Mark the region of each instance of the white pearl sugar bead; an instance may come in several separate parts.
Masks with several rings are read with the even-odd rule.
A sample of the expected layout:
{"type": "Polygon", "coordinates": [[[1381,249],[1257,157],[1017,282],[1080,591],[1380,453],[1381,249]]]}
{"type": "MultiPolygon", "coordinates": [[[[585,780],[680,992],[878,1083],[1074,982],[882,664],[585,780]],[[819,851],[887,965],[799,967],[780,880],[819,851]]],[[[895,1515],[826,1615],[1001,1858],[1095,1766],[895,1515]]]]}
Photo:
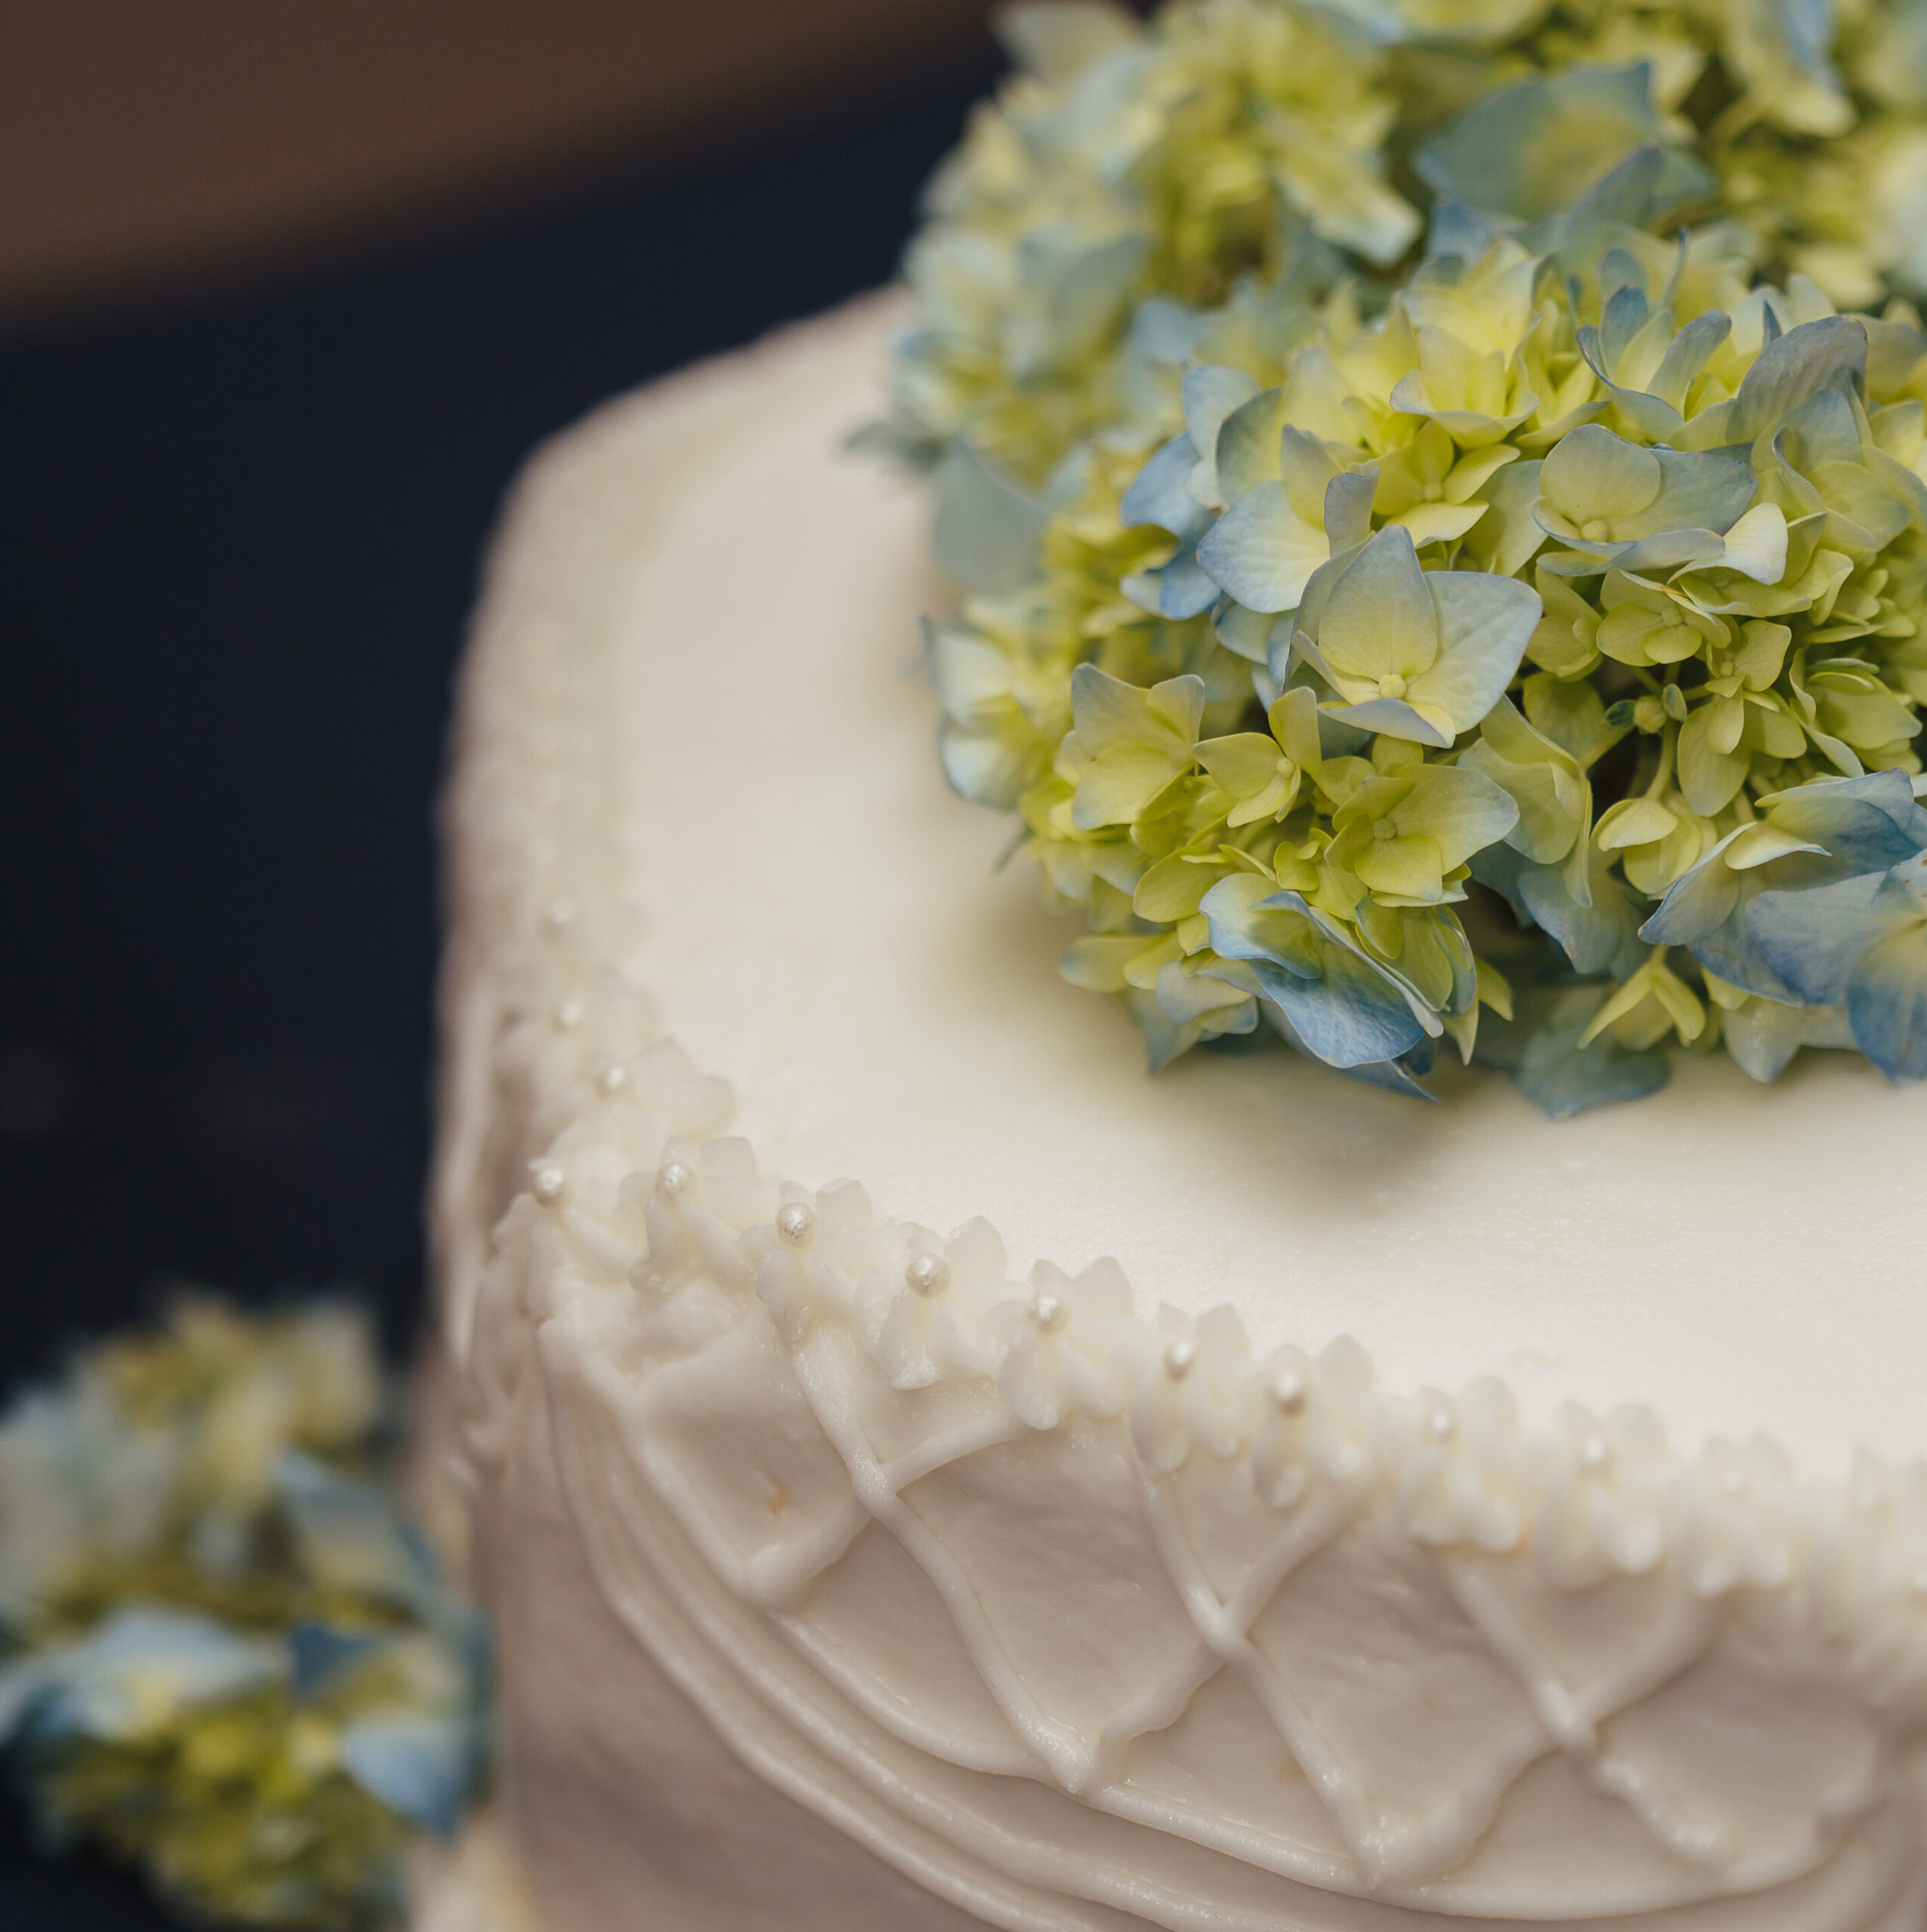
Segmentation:
{"type": "Polygon", "coordinates": [[[1455,1432],[1455,1421],[1451,1411],[1442,1406],[1433,1409],[1427,1417],[1426,1426],[1430,1435],[1436,1441],[1442,1442],[1449,1440],[1455,1432]]]}
{"type": "Polygon", "coordinates": [[[925,1252],[913,1258],[903,1271],[906,1284],[916,1294],[931,1298],[943,1293],[950,1284],[950,1272],[947,1261],[940,1256],[925,1252]]]}
{"type": "Polygon", "coordinates": [[[815,1223],[814,1214],[808,1206],[800,1201],[790,1201],[780,1208],[775,1217],[775,1226],[779,1238],[788,1246],[799,1249],[808,1246],[812,1238],[815,1223]]]}
{"type": "Polygon", "coordinates": [[[1039,1330],[1048,1333],[1060,1326],[1066,1313],[1065,1304],[1060,1297],[1048,1291],[1040,1291],[1034,1296],[1030,1312],[1033,1321],[1039,1330]]]}
{"type": "Polygon", "coordinates": [[[544,912],[545,923],[553,930],[559,931],[569,924],[574,917],[575,908],[573,901],[565,896],[559,896],[550,901],[544,912]]]}
{"type": "Polygon", "coordinates": [[[1171,1343],[1163,1352],[1162,1364],[1165,1374],[1174,1382],[1182,1380],[1188,1374],[1196,1360],[1196,1349],[1189,1340],[1178,1340],[1171,1343]]]}
{"type": "Polygon", "coordinates": [[[611,1096],[619,1093],[626,1088],[630,1077],[626,1068],[617,1063],[604,1069],[596,1077],[596,1085],[604,1095],[611,1096]]]}
{"type": "Polygon", "coordinates": [[[535,1198],[544,1207],[554,1207],[561,1201],[566,1187],[566,1177],[562,1168],[552,1165],[543,1165],[536,1169],[533,1175],[531,1186],[535,1198]]]}
{"type": "Polygon", "coordinates": [[[1603,1437],[1596,1433],[1590,1433],[1583,1439],[1579,1449],[1579,1460],[1582,1467],[1589,1472],[1596,1472],[1604,1469],[1611,1459],[1611,1449],[1603,1437]]]}
{"type": "Polygon", "coordinates": [[[1295,1416],[1301,1413],[1306,1406],[1307,1393],[1304,1378],[1297,1370],[1289,1368],[1281,1371],[1271,1383],[1272,1398],[1279,1410],[1287,1415],[1295,1416]]]}
{"type": "Polygon", "coordinates": [[[671,1202],[680,1198],[689,1189],[696,1178],[689,1167],[680,1160],[672,1159],[663,1163],[657,1171],[654,1190],[661,1198],[671,1202]]]}
{"type": "Polygon", "coordinates": [[[584,1017],[583,1004],[579,998],[571,998],[556,1007],[553,1017],[556,1026],[561,1030],[572,1030],[580,1026],[584,1017]]]}

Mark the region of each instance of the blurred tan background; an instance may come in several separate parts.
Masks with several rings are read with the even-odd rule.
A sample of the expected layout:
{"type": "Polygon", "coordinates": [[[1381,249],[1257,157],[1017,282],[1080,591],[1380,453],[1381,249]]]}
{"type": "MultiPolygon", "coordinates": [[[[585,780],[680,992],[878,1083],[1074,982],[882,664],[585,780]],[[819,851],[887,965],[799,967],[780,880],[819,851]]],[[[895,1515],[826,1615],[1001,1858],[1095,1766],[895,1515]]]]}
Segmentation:
{"type": "Polygon", "coordinates": [[[990,0],[0,0],[0,315],[12,321],[246,276],[555,187],[640,155],[688,159],[744,136],[938,69],[982,36],[990,0]]]}

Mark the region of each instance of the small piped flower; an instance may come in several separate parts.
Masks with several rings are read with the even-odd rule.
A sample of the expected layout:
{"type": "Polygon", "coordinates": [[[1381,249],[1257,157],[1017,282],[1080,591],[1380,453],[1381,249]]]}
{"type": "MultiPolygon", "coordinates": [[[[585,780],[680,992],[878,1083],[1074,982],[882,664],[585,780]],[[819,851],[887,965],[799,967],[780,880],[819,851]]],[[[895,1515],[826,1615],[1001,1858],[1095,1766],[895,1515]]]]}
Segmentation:
{"type": "Polygon", "coordinates": [[[816,1321],[833,1313],[848,1315],[853,1300],[848,1266],[852,1240],[860,1243],[871,1217],[860,1189],[826,1191],[813,1202],[795,1190],[781,1203],[768,1227],[751,1229],[743,1238],[743,1248],[756,1259],[756,1292],[784,1340],[793,1344],[801,1340],[816,1321]]]}
{"type": "Polygon", "coordinates": [[[1122,1359],[1135,1339],[1130,1332],[1132,1301],[1128,1283],[1116,1262],[1106,1257],[1073,1278],[1050,1263],[1040,1262],[1033,1269],[1030,1297],[1005,1302],[990,1312],[984,1324],[984,1336],[999,1360],[997,1386],[1019,1417],[1033,1429],[1054,1429],[1073,1414],[1102,1418],[1118,1414],[1128,1399],[1128,1362],[1122,1359]]]}
{"type": "Polygon", "coordinates": [[[1437,1392],[1421,1399],[1416,1430],[1399,1456],[1398,1506],[1408,1533],[1421,1543],[1445,1546],[1464,1546],[1500,1555],[1516,1549],[1525,1532],[1528,1457],[1521,1443],[1517,1412],[1509,1389],[1494,1379],[1473,1382],[1457,1399],[1437,1392]]]}
{"type": "Polygon", "coordinates": [[[1676,1491],[1675,1557],[1691,1588],[1702,1598],[1719,1598],[1738,1589],[1775,1591],[1788,1583],[1812,1534],[1784,1451],[1762,1436],[1743,1444],[1715,1440],[1686,1472],[1676,1491]]]}
{"type": "Polygon", "coordinates": [[[673,1139],[653,1175],[636,1174],[623,1183],[619,1200],[642,1194],[648,1247],[631,1276],[638,1285],[661,1290],[681,1271],[705,1272],[722,1282],[739,1283],[750,1280],[753,1268],[738,1244],[737,1232],[708,1204],[713,1182],[730,1178],[706,1171],[705,1152],[680,1139],[673,1139]]]}
{"type": "Polygon", "coordinates": [[[857,1320],[858,1337],[873,1349],[885,1380],[894,1389],[907,1391],[929,1386],[940,1380],[979,1377],[987,1371],[976,1326],[982,1314],[1005,1291],[1008,1264],[1002,1243],[990,1223],[977,1217],[940,1241],[925,1229],[906,1226],[889,1254],[858,1284],[857,1320]]]}
{"type": "Polygon", "coordinates": [[[1227,1304],[1210,1310],[1194,1321],[1168,1306],[1159,1309],[1153,1350],[1140,1376],[1127,1415],[1134,1450],[1147,1469],[1168,1473],[1184,1464],[1194,1446],[1211,1456],[1228,1460],[1245,1444],[1255,1420],[1256,1380],[1245,1328],[1235,1309],[1227,1304]]]}
{"type": "Polygon", "coordinates": [[[774,1247],[762,1257],[757,1269],[756,1292],[786,1342],[799,1342],[820,1315],[847,1300],[847,1289],[830,1264],[817,1255],[795,1254],[774,1247]]]}
{"type": "Polygon", "coordinates": [[[1663,1427],[1650,1409],[1624,1406],[1601,1417],[1568,1403],[1557,1414],[1535,1540],[1535,1556],[1540,1571],[1556,1587],[1568,1590],[1595,1587],[1610,1577],[1646,1575],[1662,1559],[1668,1532],[1667,1496],[1673,1470],[1663,1427]]]}
{"type": "Polygon", "coordinates": [[[1371,1469],[1368,1441],[1370,1365],[1355,1343],[1335,1342],[1317,1361],[1297,1348],[1282,1348],[1262,1364],[1255,1379],[1257,1401],[1251,1448],[1251,1480],[1260,1496],[1273,1509],[1291,1509],[1304,1498],[1315,1478],[1341,1491],[1355,1491],[1371,1469]]]}

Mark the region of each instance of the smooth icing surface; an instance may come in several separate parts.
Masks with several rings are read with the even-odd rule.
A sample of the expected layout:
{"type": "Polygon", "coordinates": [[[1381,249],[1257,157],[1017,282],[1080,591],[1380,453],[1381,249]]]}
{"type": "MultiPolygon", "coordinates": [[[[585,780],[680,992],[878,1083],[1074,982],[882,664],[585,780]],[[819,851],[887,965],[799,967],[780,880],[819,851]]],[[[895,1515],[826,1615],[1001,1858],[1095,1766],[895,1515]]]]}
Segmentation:
{"type": "Polygon", "coordinates": [[[1052,979],[1064,929],[1034,911],[1027,882],[988,872],[1001,829],[943,793],[903,636],[924,601],[916,499],[834,452],[867,405],[888,311],[870,308],[608,411],[537,465],[511,521],[466,679],[451,814],[455,860],[438,1233],[483,1577],[502,1632],[506,1801],[550,1926],[581,1932],[651,1921],[950,1932],[972,1918],[1008,1927],[1392,1932],[1556,1924],[1697,1932],[1910,1932],[1927,1909],[1927,1475],[1846,1453],[1856,1438],[1909,1454],[1921,1244],[1909,1170],[1927,1115],[1853,1065],[1822,1065],[1768,1094],[1704,1064],[1664,1098],[1552,1128],[1495,1082],[1429,1113],[1286,1060],[1206,1063],[1147,1082],[1123,1017],[1052,979]],[[1548,1396],[1652,1399],[1667,1416],[1553,1412],[1548,1396]],[[1793,1447],[1712,1446],[1701,1435],[1764,1429],[1793,1447]]]}

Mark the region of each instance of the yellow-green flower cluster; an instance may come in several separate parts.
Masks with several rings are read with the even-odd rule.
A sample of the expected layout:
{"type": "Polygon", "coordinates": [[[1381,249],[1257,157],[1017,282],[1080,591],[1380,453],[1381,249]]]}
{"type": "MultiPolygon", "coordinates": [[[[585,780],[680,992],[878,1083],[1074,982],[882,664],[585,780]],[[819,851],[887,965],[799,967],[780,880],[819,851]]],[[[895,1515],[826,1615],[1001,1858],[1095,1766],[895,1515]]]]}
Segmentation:
{"type": "Polygon", "coordinates": [[[918,331],[904,346],[896,374],[897,427],[910,448],[935,455],[962,436],[1008,469],[1035,479],[1117,407],[1123,331],[1142,298],[1157,292],[1200,306],[1222,301],[1242,275],[1275,275],[1303,226],[1383,265],[1403,256],[1419,232],[1417,213],[1385,183],[1381,151],[1397,106],[1381,82],[1385,57],[1363,29],[1330,12],[1273,0],[1207,0],[1168,10],[1148,30],[1120,8],[1090,4],[1024,8],[1005,17],[1005,35],[1020,66],[997,104],[979,110],[961,147],[931,184],[928,224],[911,247],[906,269],[920,309],[918,331]]]}
{"type": "Polygon", "coordinates": [[[1346,263],[1382,272],[1411,257],[1428,214],[1435,248],[1467,252],[1480,240],[1559,216],[1650,150],[1660,165],[1616,180],[1619,213],[1642,224],[1730,217],[1754,265],[1779,278],[1801,273],[1843,306],[1927,289],[1927,10],[1895,0],[1172,0],[1147,24],[1103,0],[1060,0],[1014,8],[1004,25],[1017,71],[931,185],[927,222],[906,261],[919,316],[898,355],[891,434],[898,447],[932,460],[964,443],[1011,475],[1040,485],[1067,452],[1131,412],[1133,357],[1168,334],[1184,309],[1221,302],[1242,278],[1331,274],[1346,263]]]}
{"type": "MultiPolygon", "coordinates": [[[[1368,323],[1341,293],[1307,329],[1273,328],[1279,360],[1190,360],[1176,388],[1184,424],[1141,466],[1116,448],[1094,456],[1080,500],[1047,528],[1040,581],[967,606],[931,639],[951,779],[968,796],[1023,811],[1030,848],[1058,897],[1085,909],[1093,932],[1066,960],[1072,979],[1128,998],[1161,1062],[1202,1039],[1270,1024],[1313,1057],[1388,1084],[1411,1086],[1445,1039],[1501,1060],[1555,1112],[1656,1084],[1664,1039],[1727,1045],[1756,1076],[1771,1077],[1800,1044],[1856,1044],[1895,1078],[1927,1076],[1927,822],[1910,782],[1927,680],[1927,343],[1910,312],[1842,318],[1811,281],[1757,287],[1719,229],[1664,245],[1636,229],[1575,220],[1550,254],[1501,236],[1474,259],[1430,263],[1368,323]],[[1845,884],[1859,923],[1846,952],[1783,901],[1845,884]],[[1537,953],[1488,911],[1499,900],[1541,937],[1537,953]]],[[[1202,339],[1214,353],[1256,337],[1224,325],[1202,339]]]]}
{"type": "Polygon", "coordinates": [[[23,1771],[43,1822],[58,1839],[82,1834],[143,1865],[162,1891],[202,1918],[322,1931],[395,1923],[402,1911],[400,1857],[418,1830],[453,1829],[480,1764],[485,1663],[479,1623],[440,1582],[424,1545],[369,1469],[385,1399],[365,1323],[333,1304],[257,1318],[204,1299],[183,1303],[161,1332],[113,1341],[78,1358],[63,1381],[20,1398],[0,1426],[0,1737],[23,1771]]]}

